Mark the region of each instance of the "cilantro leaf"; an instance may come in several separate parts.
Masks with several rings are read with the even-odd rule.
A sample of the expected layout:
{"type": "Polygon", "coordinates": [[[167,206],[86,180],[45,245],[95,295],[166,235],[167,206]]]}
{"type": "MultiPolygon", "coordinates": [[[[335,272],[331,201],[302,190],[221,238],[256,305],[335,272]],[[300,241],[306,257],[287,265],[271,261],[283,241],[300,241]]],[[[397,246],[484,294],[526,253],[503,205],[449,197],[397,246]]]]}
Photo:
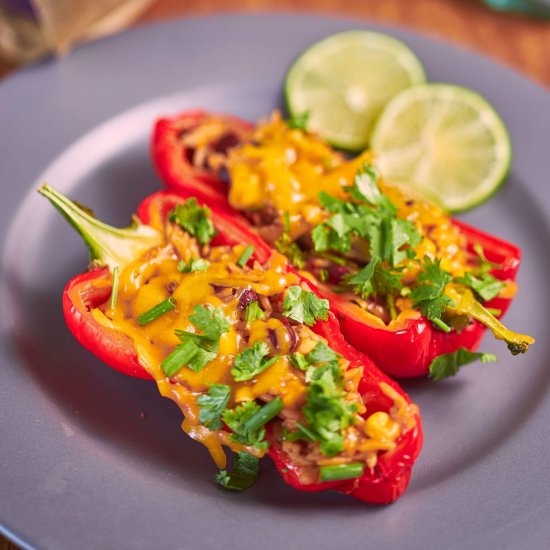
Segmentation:
{"type": "Polygon", "coordinates": [[[242,491],[254,485],[257,480],[259,472],[259,459],[246,452],[239,452],[236,459],[235,465],[232,471],[222,470],[216,475],[216,481],[224,488],[228,490],[242,491]]]}
{"type": "Polygon", "coordinates": [[[319,298],[311,291],[305,290],[298,286],[292,286],[287,288],[284,296],[283,307],[283,315],[300,323],[304,323],[309,326],[313,325],[319,320],[328,320],[329,304],[328,300],[319,298]]]}
{"type": "Polygon", "coordinates": [[[499,295],[502,290],[506,287],[506,283],[497,279],[489,273],[484,273],[479,276],[476,276],[469,272],[466,272],[464,276],[459,278],[455,278],[455,282],[460,283],[470,288],[484,301],[488,301],[499,295]]]}
{"type": "Polygon", "coordinates": [[[309,111],[305,111],[305,112],[298,114],[293,115],[289,118],[284,121],[289,129],[298,129],[303,131],[307,131],[307,126],[309,119],[310,115],[309,111]]]}
{"type": "Polygon", "coordinates": [[[211,430],[217,430],[221,429],[221,415],[226,408],[230,398],[231,390],[230,386],[219,384],[212,384],[207,393],[202,395],[196,400],[199,407],[199,420],[201,424],[207,427],[211,430]]]}
{"type": "Polygon", "coordinates": [[[194,259],[196,258],[191,258],[188,265],[185,261],[181,260],[178,264],[177,268],[179,272],[186,273],[191,272],[204,271],[208,269],[209,263],[204,259],[200,258],[194,259]]]}
{"type": "Polygon", "coordinates": [[[240,353],[236,355],[233,368],[231,369],[231,373],[236,382],[240,382],[247,381],[253,378],[274,364],[279,359],[279,355],[268,359],[269,351],[269,346],[264,342],[260,341],[256,341],[252,346],[244,350],[240,353]]]}
{"type": "Polygon", "coordinates": [[[333,362],[337,361],[341,356],[331,348],[325,344],[320,340],[315,346],[311,352],[306,355],[307,361],[311,364],[319,364],[333,362]]]}
{"type": "Polygon", "coordinates": [[[345,278],[345,283],[354,287],[352,292],[365,298],[375,293],[372,279],[376,268],[380,261],[379,256],[373,256],[370,262],[365,267],[353,274],[345,278]]]}
{"type": "Polygon", "coordinates": [[[308,362],[303,354],[299,352],[295,352],[290,355],[289,356],[290,361],[294,367],[302,371],[306,371],[310,366],[308,362]]]}
{"type": "Polygon", "coordinates": [[[403,287],[402,278],[402,269],[398,268],[384,268],[379,257],[375,256],[371,260],[365,267],[353,274],[346,276],[343,281],[346,284],[351,286],[354,293],[365,299],[373,295],[380,297],[387,296],[385,297],[393,296],[401,291],[403,287]]]}
{"type": "Polygon", "coordinates": [[[265,317],[265,312],[261,308],[257,300],[255,300],[248,303],[246,307],[245,314],[245,318],[248,323],[257,319],[263,320],[265,317]]]}
{"type": "Polygon", "coordinates": [[[460,348],[456,351],[451,353],[441,355],[435,358],[431,363],[429,367],[429,377],[435,381],[456,375],[461,367],[479,360],[483,363],[495,362],[497,358],[493,354],[473,352],[465,348],[460,348]]]}
{"type": "Polygon", "coordinates": [[[197,304],[189,318],[194,326],[203,331],[203,335],[180,330],[174,331],[182,342],[161,364],[162,369],[169,377],[185,365],[195,372],[199,372],[207,365],[217,357],[219,348],[219,337],[229,329],[229,322],[225,317],[221,308],[205,307],[197,304]]]}
{"type": "Polygon", "coordinates": [[[409,296],[413,301],[413,305],[419,308],[422,314],[441,328],[451,330],[441,320],[441,316],[447,306],[455,306],[453,300],[444,294],[445,287],[452,279],[452,275],[440,268],[440,259],[432,260],[427,255],[422,266],[423,271],[417,276],[417,285],[411,292],[409,296]]]}
{"type": "Polygon", "coordinates": [[[192,197],[183,204],[178,204],[170,213],[168,217],[170,221],[176,222],[183,229],[193,236],[197,238],[198,242],[202,245],[208,244],[216,234],[216,231],[210,217],[211,212],[209,208],[199,206],[196,198],[192,197]]]}
{"type": "Polygon", "coordinates": [[[375,167],[365,163],[358,170],[354,178],[354,183],[350,190],[352,198],[361,202],[366,202],[381,209],[387,213],[392,215],[396,214],[397,210],[396,206],[392,203],[390,199],[383,194],[378,187],[377,183],[380,177],[379,173],[375,167]]]}
{"type": "Polygon", "coordinates": [[[253,446],[261,450],[265,450],[268,446],[268,442],[265,439],[265,430],[263,426],[256,430],[250,431],[246,429],[245,424],[259,412],[262,408],[254,401],[248,401],[239,406],[234,409],[226,409],[222,416],[224,421],[234,433],[230,436],[233,441],[246,445],[253,446]]]}
{"type": "Polygon", "coordinates": [[[193,314],[189,316],[189,320],[199,329],[203,331],[205,337],[211,340],[218,340],[222,334],[228,331],[230,325],[228,320],[224,315],[223,311],[220,307],[214,308],[211,306],[206,306],[196,305],[193,310],[193,314]]]}
{"type": "Polygon", "coordinates": [[[305,254],[296,242],[293,241],[290,234],[286,229],[274,243],[277,250],[288,258],[292,264],[294,264],[297,268],[302,269],[305,265],[305,254]]]}

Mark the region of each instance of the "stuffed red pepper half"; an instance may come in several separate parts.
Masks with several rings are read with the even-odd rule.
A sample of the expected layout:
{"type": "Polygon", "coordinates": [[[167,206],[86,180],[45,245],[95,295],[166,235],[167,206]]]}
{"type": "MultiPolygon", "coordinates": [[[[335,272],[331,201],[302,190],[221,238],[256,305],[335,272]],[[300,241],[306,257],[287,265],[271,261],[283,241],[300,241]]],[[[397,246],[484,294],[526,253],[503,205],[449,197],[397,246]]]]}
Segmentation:
{"type": "Polygon", "coordinates": [[[157,121],[152,142],[152,153],[157,171],[167,184],[189,196],[194,195],[236,217],[283,254],[315,284],[321,296],[328,298],[346,339],[358,349],[368,354],[382,370],[395,377],[414,377],[429,374],[436,379],[455,374],[459,367],[477,359],[494,360],[490,354],[474,353],[487,326],[515,354],[524,353],[534,341],[531,337],[510,331],[497,320],[507,309],[516,290],[514,281],[520,262],[519,248],[451,218],[437,206],[405,188],[383,182],[373,164],[373,155],[369,151],[349,160],[315,136],[304,131],[299,120],[284,121],[277,113],[256,127],[228,116],[195,111],[157,121]]]}
{"type": "Polygon", "coordinates": [[[368,357],[346,344],[325,299],[320,298],[311,283],[295,272],[283,255],[267,247],[259,238],[224,215],[176,193],[160,192],[145,199],[139,207],[133,226],[120,230],[105,225],[53,188],[44,184],[40,190],[80,233],[91,251],[91,270],[70,280],[63,294],[63,308],[68,327],[80,343],[112,367],[128,375],[155,379],[161,394],[175,401],[184,415],[183,430],[207,447],[219,469],[218,482],[228,489],[242,490],[254,483],[260,457],[269,453],[287,484],[304,491],[332,489],[371,503],[391,503],[404,492],[423,441],[418,410],[399,386],[375,367],[368,357]],[[224,446],[238,454],[232,472],[227,471],[224,446]]]}

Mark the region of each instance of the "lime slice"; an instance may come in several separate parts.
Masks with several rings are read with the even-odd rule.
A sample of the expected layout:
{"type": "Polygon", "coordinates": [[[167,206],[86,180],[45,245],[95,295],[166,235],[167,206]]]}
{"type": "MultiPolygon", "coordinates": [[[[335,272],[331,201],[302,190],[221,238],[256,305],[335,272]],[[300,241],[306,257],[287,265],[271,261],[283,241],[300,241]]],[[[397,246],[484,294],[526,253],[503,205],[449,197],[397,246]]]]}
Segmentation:
{"type": "Polygon", "coordinates": [[[314,44],[295,61],[286,76],[285,91],[287,106],[292,117],[309,112],[307,129],[317,133],[336,147],[357,152],[367,146],[374,120],[388,100],[405,88],[426,81],[422,64],[405,44],[387,35],[365,31],[350,31],[333,35],[314,44]]]}
{"type": "Polygon", "coordinates": [[[505,125],[492,106],[483,97],[468,89],[450,84],[427,84],[413,87],[401,92],[387,104],[376,123],[370,144],[377,155],[377,165],[385,179],[392,182],[405,182],[437,198],[441,205],[451,211],[461,211],[472,207],[484,201],[496,191],[508,172],[511,159],[511,145],[505,125]]]}

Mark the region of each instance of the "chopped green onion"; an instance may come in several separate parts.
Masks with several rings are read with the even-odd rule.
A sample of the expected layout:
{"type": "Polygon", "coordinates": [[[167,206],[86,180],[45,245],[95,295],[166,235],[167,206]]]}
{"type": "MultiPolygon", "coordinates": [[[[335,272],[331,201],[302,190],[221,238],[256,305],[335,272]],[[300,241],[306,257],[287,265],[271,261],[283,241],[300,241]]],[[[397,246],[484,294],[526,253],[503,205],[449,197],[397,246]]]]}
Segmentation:
{"type": "Polygon", "coordinates": [[[166,300],[156,305],[150,309],[138,316],[137,322],[141,327],[155,320],[159,317],[170,311],[176,307],[176,301],[171,297],[166,300]]]}
{"type": "Polygon", "coordinates": [[[283,216],[284,226],[284,232],[290,235],[291,227],[290,216],[288,211],[285,211],[283,216]]]}
{"type": "Polygon", "coordinates": [[[265,313],[260,307],[258,301],[252,301],[247,304],[245,312],[245,318],[248,323],[257,319],[263,320],[265,317],[265,313]]]}
{"type": "Polygon", "coordinates": [[[277,397],[270,402],[263,406],[252,416],[244,423],[244,433],[253,433],[262,427],[279,413],[283,409],[284,405],[281,398],[277,397]]]}
{"type": "Polygon", "coordinates": [[[364,463],[352,463],[350,464],[342,464],[331,466],[322,466],[320,469],[320,480],[324,482],[327,481],[331,481],[356,478],[359,477],[363,474],[364,468],[364,463]]]}
{"type": "Polygon", "coordinates": [[[114,310],[116,304],[118,292],[119,282],[119,267],[115,266],[113,269],[113,279],[111,295],[110,302],[110,310],[114,310]]]}
{"type": "Polygon", "coordinates": [[[433,318],[435,319],[431,319],[432,323],[445,332],[448,333],[452,330],[451,329],[445,322],[438,318],[433,318]]]}
{"type": "Polygon", "coordinates": [[[177,372],[193,358],[197,351],[196,346],[193,345],[193,340],[189,339],[175,348],[173,352],[164,359],[160,366],[164,373],[168,376],[172,376],[177,372]]]}
{"type": "Polygon", "coordinates": [[[308,439],[312,441],[316,441],[316,436],[309,429],[299,422],[296,422],[296,426],[301,433],[308,439]]]}
{"type": "Polygon", "coordinates": [[[237,261],[237,265],[242,268],[246,265],[248,261],[254,252],[254,247],[250,245],[248,245],[243,252],[237,261]]]}

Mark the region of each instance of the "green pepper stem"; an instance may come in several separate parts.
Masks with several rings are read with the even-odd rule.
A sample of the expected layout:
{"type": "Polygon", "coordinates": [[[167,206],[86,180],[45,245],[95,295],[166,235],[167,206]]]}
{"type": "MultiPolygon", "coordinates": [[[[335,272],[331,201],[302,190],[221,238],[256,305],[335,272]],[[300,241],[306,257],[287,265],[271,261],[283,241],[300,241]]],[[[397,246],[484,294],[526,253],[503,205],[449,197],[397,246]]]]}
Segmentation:
{"type": "Polygon", "coordinates": [[[44,183],[38,190],[40,194],[46,197],[82,237],[89,250],[91,259],[95,264],[109,267],[112,272],[117,265],[121,271],[130,261],[137,259],[149,249],[162,243],[162,234],[150,226],[140,223],[135,217],[131,226],[123,229],[114,228],[98,220],[86,210],[49,185],[44,183]]]}
{"type": "Polygon", "coordinates": [[[448,306],[446,311],[459,315],[467,315],[475,319],[490,329],[496,338],[506,342],[510,351],[514,355],[527,352],[530,345],[536,341],[531,336],[520,334],[512,331],[507,328],[486,308],[476,300],[470,290],[464,290],[450,289],[450,291],[448,286],[446,294],[456,303],[454,307],[448,306]]]}

